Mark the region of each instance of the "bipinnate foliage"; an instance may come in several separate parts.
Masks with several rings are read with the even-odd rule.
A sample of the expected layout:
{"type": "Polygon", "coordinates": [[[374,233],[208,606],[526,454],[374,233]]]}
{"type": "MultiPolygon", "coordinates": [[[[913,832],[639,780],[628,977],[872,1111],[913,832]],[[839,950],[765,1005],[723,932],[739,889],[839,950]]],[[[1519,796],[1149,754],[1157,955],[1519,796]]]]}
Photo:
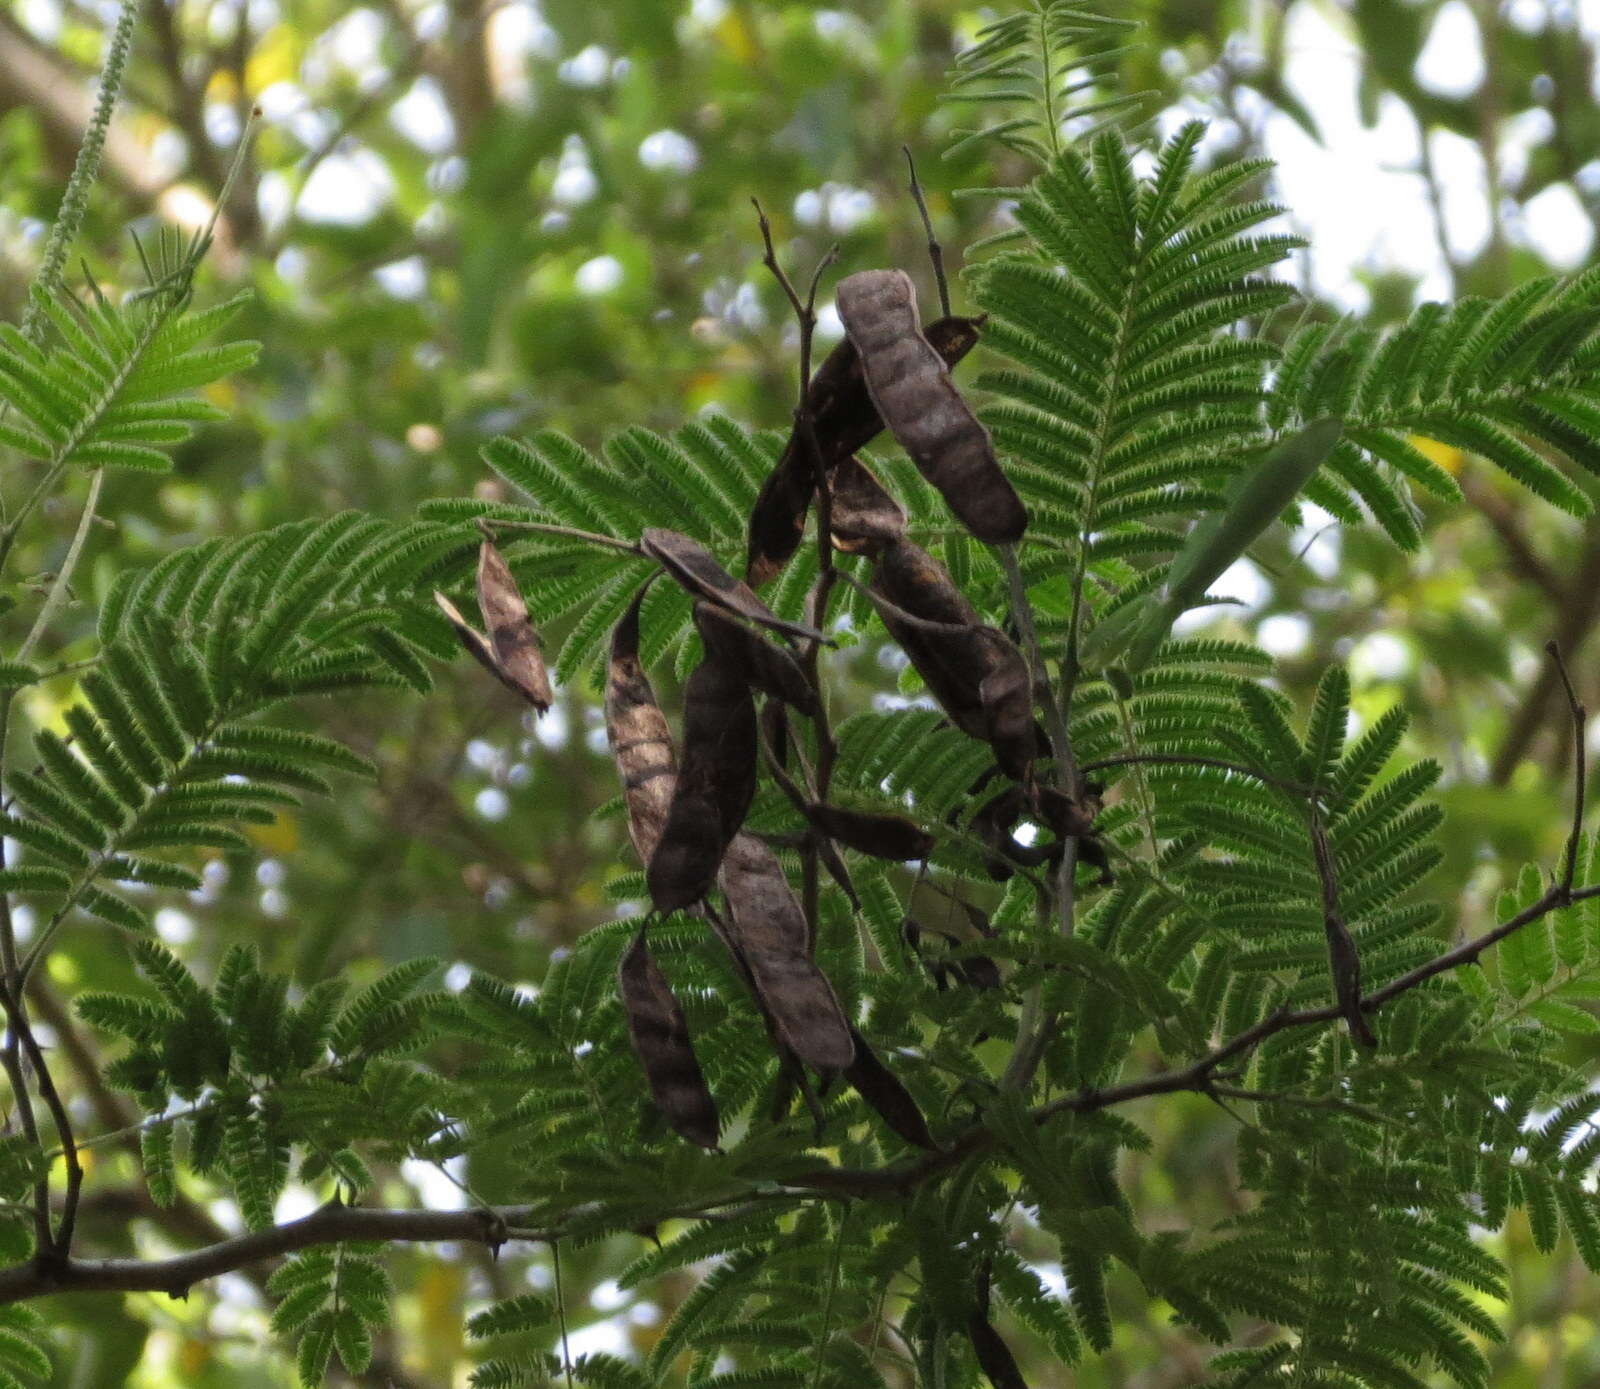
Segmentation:
{"type": "MultiPolygon", "coordinates": [[[[1254,543],[1264,521],[1236,505],[1311,427],[1304,498],[1413,550],[1424,541],[1413,489],[1460,500],[1417,438],[1466,447],[1573,515],[1591,511],[1600,427],[1600,277],[1530,283],[1500,301],[1427,306],[1387,335],[1301,312],[1274,268],[1300,243],[1261,229],[1279,210],[1251,194],[1259,163],[1198,169],[1202,127],[1189,123],[1154,151],[1146,175],[1114,126],[1067,139],[1128,103],[1070,108],[1072,57],[1104,52],[1113,30],[1075,6],[1041,3],[998,23],[958,66],[955,88],[999,103],[987,135],[1041,166],[1017,202],[1018,235],[964,272],[984,334],[972,416],[896,272],[850,277],[840,297],[848,337],[808,380],[789,440],[708,412],[670,436],[629,426],[595,452],[551,430],[484,450],[515,500],[438,499],[410,524],[347,513],[178,551],[110,591],[62,734],[40,729],[7,769],[5,893],[34,900],[38,930],[24,955],[6,926],[7,1073],[37,1099],[0,1145],[0,1300],[69,1288],[166,1290],[276,1254],[274,1328],[295,1343],[302,1380],[366,1368],[390,1297],[383,1242],[437,1238],[569,1249],[602,1239],[637,1240],[625,1290],[693,1278],[643,1361],[566,1356],[561,1288],[502,1300],[471,1318],[479,1389],[536,1386],[1024,1384],[1017,1354],[1070,1366],[1111,1346],[1117,1286],[1140,1288],[1216,1351],[1213,1385],[1483,1385],[1506,1274],[1477,1236],[1522,1210],[1541,1250],[1563,1236],[1600,1272],[1589,1078],[1563,1060],[1564,1037],[1593,1033],[1600,946],[1600,847],[1583,822],[1583,709],[1572,699],[1577,808],[1563,861],[1510,870],[1494,924],[1445,945],[1434,762],[1407,755],[1403,711],[1354,724],[1348,675],[1331,665],[1307,710],[1292,706],[1251,644],[1167,633],[1187,545],[1204,535],[1210,572],[1254,543]],[[333,741],[271,721],[285,701],[376,686],[423,691],[460,639],[539,713],[550,700],[536,624],[568,627],[550,672],[570,699],[603,692],[625,794],[603,813],[618,835],[617,919],[591,930],[527,992],[481,972],[450,993],[413,959],[353,995],[335,978],[300,987],[236,947],[206,980],[154,939],[123,884],[192,889],[204,856],[366,764],[333,741]],[[63,929],[94,930],[93,917],[121,931],[147,987],[75,998],[78,1019],[118,1046],[105,1078],[139,1102],[145,1178],[157,1203],[225,1190],[251,1233],[227,1246],[116,1269],[80,1258],[72,1238],[83,1165],[29,1026],[23,985],[63,929]],[[1238,1213],[1215,1227],[1151,1231],[1121,1179],[1123,1155],[1151,1148],[1128,1103],[1191,1091],[1238,1111],[1238,1213]],[[520,1158],[513,1205],[442,1214],[371,1207],[375,1165],[511,1150],[520,1158]],[[746,535],[763,483],[800,457],[817,491],[790,500],[810,542],[782,556],[746,535]],[[898,698],[858,701],[829,680],[850,645],[904,649],[898,698]],[[1094,638],[1141,602],[1166,613],[1147,658],[1121,667],[1094,638]],[[328,1198],[313,1216],[278,1227],[274,1207],[291,1178],[328,1198]]],[[[59,479],[68,465],[149,467],[208,410],[189,393],[249,361],[248,347],[202,347],[230,308],[191,309],[192,256],[125,305],[40,290],[40,334],[0,330],[0,438],[59,479]]],[[[48,1373],[34,1319],[14,1306],[0,1320],[0,1387],[48,1373]]],[[[808,365],[814,312],[787,281],[808,365]]],[[[18,656],[2,668],[11,692],[45,676],[18,656]]]]}

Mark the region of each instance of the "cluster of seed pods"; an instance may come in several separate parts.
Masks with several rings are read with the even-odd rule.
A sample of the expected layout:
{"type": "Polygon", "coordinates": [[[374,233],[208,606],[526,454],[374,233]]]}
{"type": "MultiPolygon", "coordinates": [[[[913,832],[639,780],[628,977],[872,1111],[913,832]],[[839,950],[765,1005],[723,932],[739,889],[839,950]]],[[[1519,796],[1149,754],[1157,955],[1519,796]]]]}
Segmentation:
{"type": "MultiPolygon", "coordinates": [[[[691,596],[704,655],[684,685],[681,751],[639,658],[645,583],[613,633],[605,692],[605,725],[624,790],[631,841],[644,866],[653,915],[684,911],[701,915],[728,951],[790,1076],[807,1066],[828,1081],[842,1075],[902,1141],[930,1150],[937,1146],[912,1095],[856,1030],[815,958],[814,928],[771,847],[743,826],[756,791],[761,746],[781,762],[789,717],[818,714],[813,658],[824,633],[774,615],[754,590],[780,573],[800,543],[813,497],[826,488],[829,541],[838,552],[868,557],[874,570],[866,594],[952,724],[989,747],[1007,785],[972,818],[996,877],[1059,852],[1066,836],[1090,843],[1097,802],[1078,802],[1035,779],[1034,763],[1052,751],[1036,720],[1029,667],[1011,638],[983,619],[940,563],[907,536],[907,513],[855,453],[886,427],[967,530],[979,540],[1010,545],[1026,529],[1026,511],[996,459],[989,437],[950,378],[950,369],[978,340],[982,321],[946,316],[921,329],[911,277],[894,269],[853,274],[838,285],[837,304],[847,334],[810,380],[796,428],[751,512],[745,582],[733,577],[702,545],[675,530],[647,529],[638,548],[691,596]],[[1010,833],[1024,814],[1057,832],[1055,846],[1024,847],[1010,833]]],[[[647,943],[647,924],[621,957],[618,991],[654,1103],[675,1132],[704,1147],[717,1147],[720,1121],[682,1010],[647,943]]],[[[491,541],[480,554],[478,593],[487,636],[479,634],[441,594],[438,601],[470,652],[542,713],[551,698],[538,638],[509,569],[491,541]]],[[[820,860],[851,893],[837,846],[898,863],[927,859],[936,837],[909,819],[829,804],[795,791],[820,860]]],[[[993,962],[978,956],[934,977],[989,988],[1001,982],[993,962]]],[[[923,932],[908,917],[906,935],[914,950],[923,932]]],[[[988,920],[968,909],[982,935],[988,920]]]]}

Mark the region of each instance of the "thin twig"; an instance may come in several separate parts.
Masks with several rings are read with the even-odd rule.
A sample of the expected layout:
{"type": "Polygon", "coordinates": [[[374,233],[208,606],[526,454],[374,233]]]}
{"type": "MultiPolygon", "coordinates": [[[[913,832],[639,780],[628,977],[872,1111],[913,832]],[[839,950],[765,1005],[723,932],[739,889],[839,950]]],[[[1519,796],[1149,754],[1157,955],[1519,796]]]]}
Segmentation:
{"type": "Polygon", "coordinates": [[[910,191],[921,217],[927,238],[927,250],[931,261],[941,307],[941,312],[946,318],[951,315],[950,297],[943,259],[942,247],[935,234],[921,185],[918,180],[912,153],[908,145],[901,145],[908,166],[910,191]]]}
{"type": "MultiPolygon", "coordinates": [[[[811,357],[816,320],[815,303],[822,274],[838,255],[836,244],[818,261],[803,301],[777,258],[770,223],[758,199],[752,198],[763,245],[763,262],[782,289],[796,316],[799,336],[799,385],[794,415],[795,429],[810,458],[817,511],[817,550],[819,574],[807,601],[807,622],[820,633],[825,632],[829,604],[838,573],[833,562],[831,535],[831,493],[810,399],[812,382],[811,357]]],[[[827,696],[820,675],[820,641],[814,639],[802,650],[800,664],[814,701],[813,725],[817,739],[816,799],[826,801],[838,752],[828,715],[827,696]]],[[[818,928],[820,893],[820,853],[815,830],[809,830],[802,851],[802,909],[807,923],[808,945],[814,949],[818,928]]]]}

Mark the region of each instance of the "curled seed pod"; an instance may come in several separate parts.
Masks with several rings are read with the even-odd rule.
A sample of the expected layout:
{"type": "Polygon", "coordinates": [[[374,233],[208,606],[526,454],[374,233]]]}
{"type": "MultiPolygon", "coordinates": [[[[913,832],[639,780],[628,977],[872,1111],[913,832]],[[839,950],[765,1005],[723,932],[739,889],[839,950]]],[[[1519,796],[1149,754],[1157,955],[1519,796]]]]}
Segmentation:
{"type": "Polygon", "coordinates": [[[821,633],[806,625],[779,618],[768,609],[748,586],[727,573],[708,550],[682,533],[662,528],[647,528],[641,535],[641,547],[690,593],[731,610],[759,625],[794,636],[820,641],[826,640],[821,633]]]}
{"type": "Polygon", "coordinates": [[[684,1014],[667,980],[647,947],[645,930],[641,929],[618,963],[618,992],[625,1011],[629,1035],[644,1071],[655,1104],[675,1132],[704,1148],[714,1149],[718,1146],[719,1114],[695,1054],[684,1014]]]}
{"type": "MultiPolygon", "coordinates": [[[[756,500],[749,522],[746,579],[759,587],[775,576],[800,545],[808,509],[817,483],[816,468],[809,442],[798,425],[756,500]]],[[[823,467],[829,471],[879,434],[884,424],[867,388],[856,349],[847,337],[839,342],[813,375],[805,401],[823,467]]],[[[955,366],[978,341],[983,319],[949,316],[927,325],[926,339],[949,366],[955,366]]]]}
{"type": "Polygon", "coordinates": [[[876,554],[885,546],[904,539],[908,515],[872,472],[852,454],[841,459],[830,474],[830,532],[834,548],[845,553],[876,554]]]}
{"type": "Polygon", "coordinates": [[[933,852],[935,838],[907,818],[893,815],[864,812],[822,803],[813,803],[807,807],[806,814],[811,824],[824,834],[849,848],[870,856],[897,862],[925,859],[933,852]]]}
{"type": "Polygon", "coordinates": [[[938,1145],[929,1131],[925,1118],[911,1093],[870,1047],[858,1031],[852,1028],[851,1035],[855,1050],[855,1059],[845,1072],[845,1077],[858,1093],[879,1115],[896,1135],[911,1146],[938,1152],[938,1145]]]}
{"type": "Polygon", "coordinates": [[[1007,787],[983,803],[973,815],[970,824],[971,832],[991,851],[985,861],[985,869],[995,881],[1005,881],[1013,876],[1013,864],[1021,863],[1025,866],[1036,866],[1045,861],[1048,851],[1038,844],[1025,846],[1015,839],[1012,831],[1023,813],[1025,802],[1024,792],[1020,786],[1013,785],[1007,787]]]}
{"type": "Polygon", "coordinates": [[[851,1065],[855,1053],[850,1029],[828,979],[810,958],[806,919],[774,853],[758,839],[743,833],[735,836],[724,857],[719,878],[731,915],[731,932],[763,1007],[772,1019],[779,1038],[796,1056],[819,1071],[844,1071],[851,1065]]]}
{"type": "Polygon", "coordinates": [[[529,702],[539,715],[547,711],[554,699],[544,659],[540,637],[530,620],[526,604],[506,561],[487,537],[481,543],[477,573],[477,596],[490,647],[503,680],[529,702]]]}
{"type": "Polygon", "coordinates": [[[737,668],[710,652],[686,681],[684,690],[683,757],[663,831],[647,866],[647,881],[654,908],[664,913],[684,908],[700,900],[711,887],[728,844],[739,831],[754,795],[757,775],[758,726],[753,696],[737,668]]]}
{"type": "Polygon", "coordinates": [[[839,282],[835,301],[848,335],[860,356],[867,388],[884,422],[927,480],[940,491],[956,516],[979,539],[993,543],[1015,542],[1028,524],[1025,509],[995,457],[989,436],[955,387],[944,360],[921,331],[913,282],[902,270],[862,271],[839,282]]]}
{"type": "Polygon", "coordinates": [[[1086,789],[1083,799],[1074,798],[1057,788],[1041,784],[1034,789],[1034,810],[1041,822],[1058,836],[1080,838],[1093,833],[1095,821],[1102,807],[1097,796],[1086,789]]]}
{"type": "Polygon", "coordinates": [[[717,605],[701,600],[694,605],[694,621],[705,647],[736,668],[755,689],[789,705],[808,717],[816,711],[815,694],[796,660],[788,651],[766,640],[717,605]]]}
{"type": "Polygon", "coordinates": [[[1052,862],[1058,862],[1063,849],[1063,841],[1070,838],[1078,841],[1078,860],[1100,870],[1099,885],[1107,885],[1114,880],[1107,851],[1095,831],[1095,821],[1102,807],[1100,798],[1101,788],[1096,783],[1086,783],[1081,797],[1075,799],[1057,788],[1041,785],[1034,789],[1034,812],[1042,823],[1056,834],[1057,842],[1050,847],[1052,862]]]}
{"type": "Polygon", "coordinates": [[[642,588],[614,630],[605,693],[606,730],[625,793],[631,838],[642,863],[648,866],[668,818],[676,777],[676,761],[670,729],[638,657],[640,608],[648,585],[642,588]]]}

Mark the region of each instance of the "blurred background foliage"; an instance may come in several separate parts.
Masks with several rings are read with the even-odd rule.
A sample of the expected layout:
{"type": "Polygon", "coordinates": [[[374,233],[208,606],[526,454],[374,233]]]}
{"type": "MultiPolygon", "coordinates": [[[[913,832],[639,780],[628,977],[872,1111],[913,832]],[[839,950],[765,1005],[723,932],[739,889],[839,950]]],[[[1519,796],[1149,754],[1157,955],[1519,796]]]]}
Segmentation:
{"type": "MultiPolygon", "coordinates": [[[[932,289],[899,149],[916,150],[948,257],[1004,225],[1004,206],[952,192],[1015,179],[980,147],[942,161],[961,111],[938,100],[949,62],[991,12],[949,0],[627,0],[373,0],[150,0],[82,250],[97,277],[129,282],[128,226],[203,219],[252,103],[265,115],[201,292],[256,291],[242,330],[265,344],[260,367],[216,394],[232,418],[186,445],[170,478],[112,477],[80,588],[100,596],[118,571],[192,542],[355,506],[400,519],[426,498],[493,492],[477,451],[492,435],[557,425],[591,446],[627,423],[667,429],[711,403],[755,424],[782,426],[793,398],[792,328],[760,264],[751,196],[772,211],[790,263],[806,267],[836,241],[844,270],[899,263],[932,289]]],[[[1599,4],[1569,0],[1128,0],[1114,10],[1145,25],[1123,68],[1155,130],[1197,113],[1213,120],[1207,157],[1277,156],[1276,192],[1314,245],[1295,265],[1315,311],[1395,321],[1422,298],[1501,293],[1532,276],[1585,265],[1600,221],[1599,4]]],[[[307,982],[340,971],[358,981],[423,952],[528,982],[608,910],[603,883],[620,859],[617,823],[589,817],[616,789],[591,691],[571,689],[536,732],[503,693],[462,664],[427,698],[338,699],[304,714],[379,762],[381,780],[258,830],[252,853],[217,857],[202,893],[173,899],[157,916],[162,935],[202,974],[239,938],[307,982]]],[[[1559,639],[1592,705],[1600,695],[1591,630],[1600,619],[1600,522],[1574,523],[1451,452],[1472,507],[1429,514],[1426,549],[1404,558],[1374,532],[1340,535],[1309,515],[1229,576],[1242,605],[1206,620],[1244,626],[1280,658],[1283,687],[1303,700],[1328,658],[1350,659],[1362,712],[1404,702],[1418,748],[1446,764],[1450,862],[1434,880],[1467,884],[1458,912],[1481,919],[1508,864],[1552,856],[1562,827],[1564,742],[1542,644],[1559,639]]],[[[0,11],[0,305],[12,318],[69,171],[113,6],[100,0],[9,0],[0,11]]],[[[180,1303],[160,1297],[53,1299],[61,1386],[287,1386],[293,1370],[264,1350],[264,1272],[225,1278],[180,1303]]],[[[548,1256],[395,1250],[396,1323],[365,1384],[427,1387],[465,1383],[464,1317],[485,1297],[551,1284],[548,1256]]],[[[1517,1296],[1494,1383],[1511,1389],[1600,1383],[1600,1292],[1569,1251],[1544,1259],[1516,1223],[1504,1239],[1517,1296]]],[[[1232,1201],[1230,1119],[1190,1096],[1134,1116],[1159,1136],[1129,1175],[1148,1217],[1225,1217],[1232,1201]]],[[[158,1213],[115,1140],[92,1151],[101,1172],[82,1217],[97,1245],[154,1253],[237,1228],[236,1214],[199,1187],[158,1213]]],[[[663,1312],[611,1281],[633,1251],[625,1240],[570,1253],[562,1269],[574,1349],[648,1346],[663,1312]]],[[[1200,1382],[1202,1354],[1123,1285],[1114,1353],[1052,1385],[1174,1386],[1200,1382]]],[[[121,987],[132,975],[122,951],[84,931],[55,953],[56,986],[121,987]]],[[[121,1101],[95,1082],[96,1055],[58,1035],[73,1067],[74,1105],[115,1130],[121,1101]]],[[[460,1202],[447,1178],[408,1167],[387,1175],[394,1201],[460,1202]]],[[[64,552],[77,508],[65,506],[19,570],[46,577],[64,552]]],[[[15,738],[54,718],[72,689],[67,679],[35,690],[15,738]]],[[[845,662],[847,701],[885,684],[869,652],[845,662]]],[[[505,1154],[475,1157],[471,1184],[492,1190],[505,1154]]]]}

